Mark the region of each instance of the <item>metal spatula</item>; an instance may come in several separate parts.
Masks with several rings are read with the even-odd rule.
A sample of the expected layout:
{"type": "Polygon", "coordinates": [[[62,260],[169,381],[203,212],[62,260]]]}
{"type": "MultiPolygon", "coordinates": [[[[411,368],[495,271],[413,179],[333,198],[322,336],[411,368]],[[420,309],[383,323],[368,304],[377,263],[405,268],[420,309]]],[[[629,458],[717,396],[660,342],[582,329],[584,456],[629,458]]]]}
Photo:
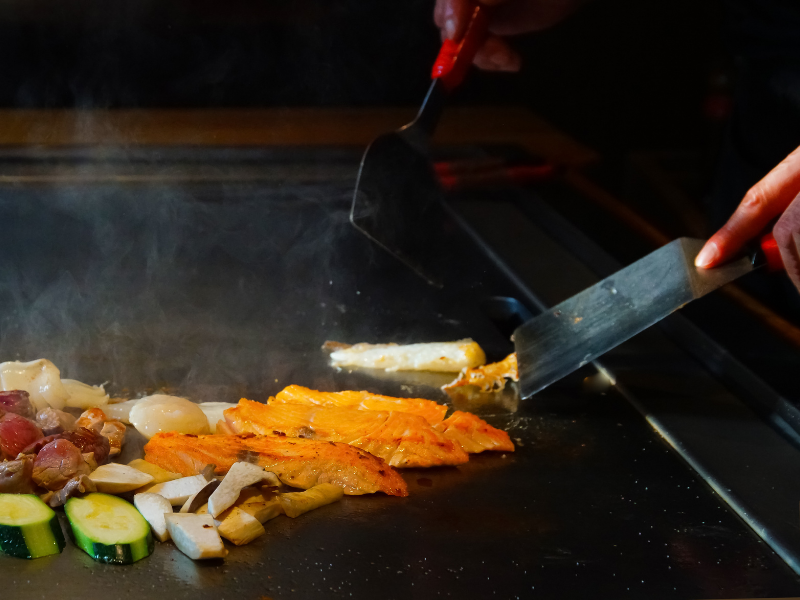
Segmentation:
{"type": "Polygon", "coordinates": [[[431,232],[436,231],[443,217],[442,204],[442,192],[429,158],[429,144],[444,107],[446,98],[463,80],[476,53],[486,39],[488,28],[487,8],[476,4],[466,32],[460,41],[445,40],[432,71],[433,82],[414,121],[393,132],[381,135],[370,144],[363,155],[353,198],[350,220],[356,228],[408,266],[432,285],[439,285],[438,277],[427,267],[431,253],[431,232]]]}
{"type": "Polygon", "coordinates": [[[774,237],[770,234],[761,240],[761,247],[748,256],[713,269],[701,269],[694,266],[694,260],[705,241],[686,238],[677,239],[518,327],[513,334],[519,367],[521,396],[525,399],[617,346],[690,302],[707,294],[765,264],[773,271],[784,268],[774,237]]]}

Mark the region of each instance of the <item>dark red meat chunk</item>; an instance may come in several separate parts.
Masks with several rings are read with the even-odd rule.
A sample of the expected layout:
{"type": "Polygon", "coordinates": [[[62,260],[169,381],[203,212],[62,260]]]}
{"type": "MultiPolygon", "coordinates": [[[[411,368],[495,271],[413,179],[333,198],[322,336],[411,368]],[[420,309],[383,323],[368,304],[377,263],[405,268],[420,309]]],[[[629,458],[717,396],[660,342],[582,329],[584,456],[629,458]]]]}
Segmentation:
{"type": "Polygon", "coordinates": [[[22,454],[29,455],[37,455],[41,450],[45,446],[56,439],[60,439],[61,435],[59,433],[54,435],[49,435],[38,440],[29,445],[22,450],[22,454]]]}
{"type": "Polygon", "coordinates": [[[45,435],[51,435],[68,431],[74,430],[76,426],[76,418],[66,412],[52,408],[47,408],[39,411],[36,415],[36,421],[45,435]]]}
{"type": "Polygon", "coordinates": [[[22,390],[13,390],[9,391],[0,391],[0,407],[6,412],[14,413],[29,419],[33,419],[35,415],[35,411],[31,402],[29,392],[22,390]]]}
{"type": "Polygon", "coordinates": [[[17,460],[0,462],[0,493],[33,493],[35,489],[35,485],[32,478],[34,461],[32,456],[27,456],[17,460]]]}
{"type": "Polygon", "coordinates": [[[0,458],[4,458],[9,460],[15,459],[18,454],[28,446],[44,436],[40,428],[33,422],[17,414],[10,412],[6,412],[0,419],[0,458]]]}
{"type": "Polygon", "coordinates": [[[69,441],[79,448],[82,453],[94,452],[94,458],[98,465],[102,465],[108,463],[110,452],[110,444],[107,438],[92,430],[80,427],[74,431],[65,432],[61,434],[61,438],[69,441]]]}
{"type": "Polygon", "coordinates": [[[33,479],[35,483],[49,490],[60,490],[72,479],[81,475],[88,475],[92,471],[81,455],[81,450],[74,444],[64,439],[57,439],[41,449],[36,458],[33,469],[33,479]]]}

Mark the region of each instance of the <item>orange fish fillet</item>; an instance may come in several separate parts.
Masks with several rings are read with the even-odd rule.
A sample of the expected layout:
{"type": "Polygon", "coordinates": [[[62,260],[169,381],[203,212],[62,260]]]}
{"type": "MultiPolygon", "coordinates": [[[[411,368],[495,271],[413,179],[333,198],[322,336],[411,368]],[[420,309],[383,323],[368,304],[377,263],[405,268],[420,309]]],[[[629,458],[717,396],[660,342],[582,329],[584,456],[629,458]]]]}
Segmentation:
{"type": "Polygon", "coordinates": [[[468,453],[478,453],[489,450],[514,452],[515,448],[507,432],[498,429],[493,427],[472,413],[456,411],[448,418],[433,427],[447,437],[457,442],[468,453]]]}
{"type": "Polygon", "coordinates": [[[313,405],[328,407],[351,407],[365,410],[384,411],[397,411],[419,415],[432,425],[441,422],[444,418],[448,408],[433,401],[417,398],[398,398],[373,394],[366,391],[323,392],[296,385],[290,385],[269,400],[269,404],[279,403],[313,405]]]}
{"type": "Polygon", "coordinates": [[[144,446],[145,460],[163,468],[186,476],[198,474],[208,464],[215,464],[217,475],[224,475],[235,462],[244,461],[256,464],[274,472],[283,483],[295,487],[307,489],[320,483],[332,483],[342,487],[345,494],[354,495],[379,492],[395,496],[408,496],[406,483],[398,473],[381,459],[350,445],[274,436],[234,435],[188,435],[171,432],[157,434],[144,446]]]}
{"type": "Polygon", "coordinates": [[[262,435],[281,434],[318,440],[348,443],[383,459],[395,467],[424,467],[461,464],[468,461],[468,457],[459,444],[437,431],[420,416],[401,412],[360,410],[352,408],[332,408],[292,404],[275,404],[267,405],[242,398],[237,406],[224,411],[225,420],[236,433],[253,433],[262,435]]]}

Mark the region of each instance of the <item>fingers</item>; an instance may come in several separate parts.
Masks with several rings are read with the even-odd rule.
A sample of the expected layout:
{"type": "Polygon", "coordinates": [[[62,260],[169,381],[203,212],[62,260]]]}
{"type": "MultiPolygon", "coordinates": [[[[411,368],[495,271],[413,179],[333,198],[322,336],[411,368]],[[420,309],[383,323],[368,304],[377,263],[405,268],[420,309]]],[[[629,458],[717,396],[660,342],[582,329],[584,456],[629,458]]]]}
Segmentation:
{"type": "Polygon", "coordinates": [[[471,4],[469,0],[437,0],[434,9],[434,22],[440,30],[443,39],[458,39],[462,36],[466,30],[471,13],[471,4]]]}
{"type": "Polygon", "coordinates": [[[786,210],[800,190],[800,147],[793,152],[748,191],[741,203],[726,224],[710,238],[696,258],[695,263],[698,267],[710,268],[722,263],[734,256],[746,242],[758,235],[769,223],[774,218],[786,210]]]}
{"type": "Polygon", "coordinates": [[[781,254],[786,271],[795,286],[800,290],[800,195],[791,202],[773,229],[773,233],[781,254]]]}
{"type": "MultiPolygon", "coordinates": [[[[440,30],[442,39],[460,39],[465,33],[471,17],[473,5],[470,0],[436,0],[434,11],[434,22],[440,30]]],[[[498,36],[490,36],[478,52],[473,62],[480,69],[490,71],[499,71],[514,72],[519,71],[521,64],[521,56],[498,36]]],[[[507,0],[481,0],[482,4],[491,5],[503,3],[507,0]]]]}
{"type": "Polygon", "coordinates": [[[521,56],[515,51],[502,38],[495,36],[490,36],[475,56],[474,63],[479,69],[490,71],[518,72],[521,66],[521,56]]]}

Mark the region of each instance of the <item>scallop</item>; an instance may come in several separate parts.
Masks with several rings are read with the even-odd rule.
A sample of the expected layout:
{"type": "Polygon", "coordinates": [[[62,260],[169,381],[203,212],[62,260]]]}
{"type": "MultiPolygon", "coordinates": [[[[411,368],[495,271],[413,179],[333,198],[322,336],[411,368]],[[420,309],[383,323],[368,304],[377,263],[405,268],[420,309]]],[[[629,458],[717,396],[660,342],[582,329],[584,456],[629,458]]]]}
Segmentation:
{"type": "Polygon", "coordinates": [[[139,403],[142,399],[134,399],[130,400],[112,403],[110,402],[102,407],[103,412],[111,419],[115,419],[127,424],[131,424],[130,417],[130,412],[135,405],[139,403]]]}
{"type": "Polygon", "coordinates": [[[237,405],[233,403],[217,402],[205,402],[198,405],[207,417],[208,423],[212,434],[217,434],[216,428],[219,421],[225,419],[223,414],[226,409],[235,407],[237,405]]]}
{"type": "Polygon", "coordinates": [[[149,439],[157,433],[164,432],[176,432],[186,434],[208,434],[210,431],[207,417],[199,406],[185,398],[160,394],[150,396],[142,399],[131,408],[129,418],[131,423],[145,438],[149,439]]]}

